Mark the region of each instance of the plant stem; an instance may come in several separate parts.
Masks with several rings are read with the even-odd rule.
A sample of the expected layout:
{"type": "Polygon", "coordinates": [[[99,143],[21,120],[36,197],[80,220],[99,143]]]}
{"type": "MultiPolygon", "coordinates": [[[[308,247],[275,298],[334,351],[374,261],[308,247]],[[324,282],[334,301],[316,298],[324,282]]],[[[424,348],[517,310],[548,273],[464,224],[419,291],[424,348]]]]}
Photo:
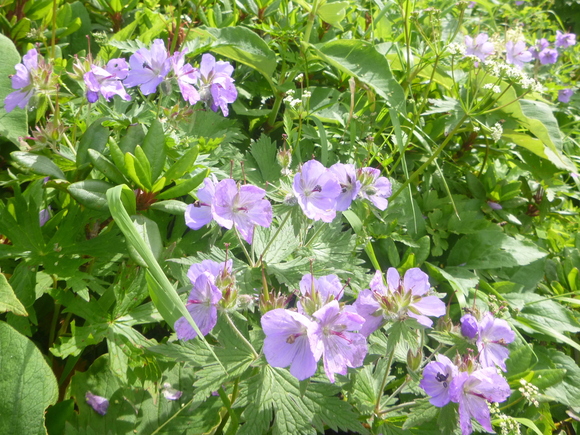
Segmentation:
{"type": "Polygon", "coordinates": [[[390,352],[388,357],[388,361],[384,376],[381,382],[381,386],[379,390],[377,399],[374,410],[376,415],[381,415],[380,408],[381,398],[382,398],[387,380],[390,373],[391,366],[394,356],[395,349],[393,348],[390,352]]]}
{"type": "Polygon", "coordinates": [[[231,327],[233,328],[236,333],[251,351],[255,359],[259,359],[259,355],[255,350],[251,344],[246,338],[238,329],[235,325],[228,313],[226,311],[225,315],[226,319],[231,327]]]}
{"type": "Polygon", "coordinates": [[[319,5],[319,1],[318,0],[314,0],[312,7],[308,16],[307,25],[306,30],[304,34],[304,40],[307,44],[309,42],[312,29],[319,5]]]}
{"type": "Polygon", "coordinates": [[[234,225],[234,230],[239,242],[242,249],[251,267],[254,267],[255,265],[250,255],[247,250],[241,237],[236,227],[234,225]]]}

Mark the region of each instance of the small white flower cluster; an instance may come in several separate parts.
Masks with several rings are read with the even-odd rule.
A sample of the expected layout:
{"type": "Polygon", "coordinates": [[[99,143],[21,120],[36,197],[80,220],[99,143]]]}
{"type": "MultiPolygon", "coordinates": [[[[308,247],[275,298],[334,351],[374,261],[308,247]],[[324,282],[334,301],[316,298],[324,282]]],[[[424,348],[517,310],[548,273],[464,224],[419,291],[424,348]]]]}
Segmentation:
{"type": "Polygon", "coordinates": [[[492,140],[496,143],[500,140],[503,133],[503,129],[501,124],[500,123],[496,123],[490,130],[491,131],[490,133],[492,140]]]}
{"type": "Polygon", "coordinates": [[[297,75],[294,80],[298,82],[301,82],[303,79],[305,74],[301,73],[297,75]]]}
{"type": "Polygon", "coordinates": [[[497,77],[505,76],[515,81],[522,86],[525,90],[541,93],[545,90],[542,84],[522,71],[522,70],[500,61],[486,61],[485,64],[488,67],[491,74],[497,77]]]}
{"type": "Polygon", "coordinates": [[[496,402],[489,404],[490,412],[494,417],[500,420],[499,424],[501,431],[501,435],[521,435],[520,423],[512,417],[502,413],[499,408],[499,404],[496,402]]]}
{"type": "Polygon", "coordinates": [[[498,85],[493,85],[492,83],[488,83],[483,86],[483,89],[490,90],[492,90],[492,92],[497,94],[501,92],[501,87],[498,85]]]}
{"type": "Polygon", "coordinates": [[[465,52],[465,46],[457,43],[450,43],[447,47],[447,51],[448,51],[453,55],[463,55],[465,52]]]}
{"type": "Polygon", "coordinates": [[[539,401],[535,398],[539,393],[539,388],[534,385],[528,382],[524,379],[520,379],[520,383],[522,386],[518,390],[527,401],[532,404],[536,407],[539,407],[539,401]]]}
{"type": "Polygon", "coordinates": [[[306,90],[302,92],[302,98],[294,98],[295,90],[291,89],[286,92],[286,97],[282,100],[291,106],[292,108],[296,108],[297,106],[302,104],[303,100],[303,99],[307,99],[311,97],[311,92],[306,90]]]}

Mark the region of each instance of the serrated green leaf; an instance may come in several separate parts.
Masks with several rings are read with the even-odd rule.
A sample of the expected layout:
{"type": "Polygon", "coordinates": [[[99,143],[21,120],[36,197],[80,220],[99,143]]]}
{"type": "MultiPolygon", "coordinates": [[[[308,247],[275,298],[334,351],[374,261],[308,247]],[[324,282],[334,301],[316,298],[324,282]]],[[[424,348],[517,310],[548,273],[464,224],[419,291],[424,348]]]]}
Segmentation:
{"type": "Polygon", "coordinates": [[[421,400],[416,400],[417,404],[411,408],[403,425],[403,429],[410,429],[415,426],[418,426],[435,419],[439,413],[438,408],[429,403],[428,399],[419,399],[421,400]]]}
{"type": "Polygon", "coordinates": [[[19,316],[27,316],[28,314],[25,308],[16,296],[12,288],[6,279],[5,275],[0,272],[0,313],[11,312],[19,316]]]}
{"type": "Polygon", "coordinates": [[[272,182],[280,179],[280,167],[277,162],[276,157],[277,146],[267,135],[262,134],[258,140],[252,143],[250,150],[251,155],[255,160],[262,176],[262,180],[266,182],[272,182]]]}

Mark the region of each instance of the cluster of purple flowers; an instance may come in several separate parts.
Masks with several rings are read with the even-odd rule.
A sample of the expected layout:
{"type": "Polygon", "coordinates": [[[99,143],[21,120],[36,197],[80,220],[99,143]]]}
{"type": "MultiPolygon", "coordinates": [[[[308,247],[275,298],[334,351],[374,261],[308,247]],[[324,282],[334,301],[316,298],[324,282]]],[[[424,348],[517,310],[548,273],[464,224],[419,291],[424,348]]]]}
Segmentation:
{"type": "MultiPolygon", "coordinates": [[[[232,273],[232,259],[225,262],[218,263],[211,260],[205,260],[200,263],[194,264],[189,268],[187,275],[193,286],[187,300],[186,307],[192,318],[202,334],[206,335],[213,329],[217,322],[218,305],[223,298],[224,293],[229,297],[234,294],[235,279],[232,273]]],[[[178,339],[185,340],[190,340],[196,337],[197,333],[184,316],[176,321],[174,326],[178,339]]]]}
{"type": "Polygon", "coordinates": [[[253,185],[238,185],[233,179],[226,179],[219,182],[214,178],[206,178],[197,193],[198,200],[188,206],[185,213],[185,220],[188,227],[196,231],[214,220],[221,226],[230,230],[234,225],[246,242],[252,243],[255,225],[269,227],[272,220],[272,207],[269,201],[263,198],[266,194],[265,190],[253,185]]]}
{"type": "MultiPolygon", "coordinates": [[[[230,63],[216,60],[211,54],[203,54],[199,69],[185,62],[186,51],[176,52],[171,56],[160,39],[156,39],[150,48],[139,48],[129,59],[129,63],[123,58],[111,59],[104,68],[91,63],[88,71],[84,72],[83,79],[87,89],[87,100],[93,104],[101,96],[108,102],[115,94],[127,101],[132,100],[125,88],[138,86],[144,95],[154,94],[160,85],[164,88],[170,88],[170,81],[175,79],[183,98],[192,105],[200,101],[207,103],[214,112],[220,108],[225,117],[229,112],[228,104],[233,103],[237,97],[237,90],[232,79],[233,67],[230,63]]],[[[31,49],[23,58],[23,63],[16,65],[16,74],[12,76],[12,87],[18,90],[8,95],[5,100],[5,108],[8,113],[16,107],[24,108],[35,94],[45,83],[52,72],[48,70],[43,60],[39,58],[36,49],[31,49]]]]}
{"type": "Polygon", "coordinates": [[[324,167],[321,163],[315,160],[310,160],[303,165],[301,171],[295,175],[292,186],[294,195],[298,203],[307,217],[316,221],[321,220],[325,222],[331,222],[335,217],[337,211],[344,211],[349,208],[353,200],[359,197],[369,201],[381,210],[385,210],[388,205],[388,199],[392,192],[391,182],[385,177],[380,176],[380,170],[368,167],[362,168],[357,170],[354,165],[337,163],[329,168],[324,167]]]}
{"type": "Polygon", "coordinates": [[[402,281],[395,268],[390,268],[387,274],[387,287],[382,282],[382,274],[378,271],[370,283],[371,290],[363,290],[353,305],[339,305],[344,289],[337,276],[331,275],[315,278],[309,274],[305,275],[300,282],[300,297],[296,311],[278,308],[268,312],[262,317],[262,325],[266,338],[264,342],[264,353],[269,364],[276,367],[290,367],[290,373],[301,381],[315,374],[318,360],[322,357],[325,372],[330,381],[334,382],[336,373],[345,375],[348,367],[360,367],[367,352],[366,338],[387,321],[402,321],[409,317],[413,317],[424,326],[431,327],[432,321],[425,316],[440,316],[445,314],[445,304],[435,296],[425,296],[430,287],[427,275],[417,268],[409,269],[402,281]]]}
{"type": "Polygon", "coordinates": [[[464,358],[458,357],[455,364],[448,357],[439,354],[435,356],[435,361],[431,362],[424,368],[423,375],[420,385],[430,397],[430,403],[438,407],[444,407],[450,402],[459,403],[459,422],[463,435],[470,435],[473,429],[471,419],[475,418],[487,431],[492,432],[490,413],[488,402],[503,402],[510,396],[511,392],[508,384],[504,377],[498,374],[497,367],[506,372],[505,360],[510,356],[506,345],[514,340],[515,335],[505,320],[499,319],[488,312],[479,320],[471,314],[464,315],[461,319],[461,331],[464,337],[470,341],[475,343],[479,352],[475,360],[471,355],[464,358]]]}

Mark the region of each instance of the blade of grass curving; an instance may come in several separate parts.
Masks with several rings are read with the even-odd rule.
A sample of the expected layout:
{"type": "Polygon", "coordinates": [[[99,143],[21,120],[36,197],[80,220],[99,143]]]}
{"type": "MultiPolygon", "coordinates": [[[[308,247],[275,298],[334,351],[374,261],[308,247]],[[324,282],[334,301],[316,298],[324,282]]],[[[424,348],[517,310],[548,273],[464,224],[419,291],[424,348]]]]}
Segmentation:
{"type": "Polygon", "coordinates": [[[184,316],[192,326],[216,360],[227,374],[226,369],[221,363],[211,347],[201,332],[157,261],[152,252],[135,228],[132,221],[123,204],[122,197],[123,190],[131,190],[125,185],[119,185],[108,190],[106,194],[110,211],[116,223],[126,237],[128,243],[132,245],[147,265],[148,269],[147,280],[149,284],[151,298],[163,317],[170,325],[174,325],[175,322],[179,317],[184,316]],[[176,311],[179,315],[175,315],[176,311]]]}
{"type": "MultiPolygon", "coordinates": [[[[401,158],[404,173],[407,180],[409,180],[409,174],[406,160],[404,154],[405,148],[405,144],[404,144],[401,126],[399,120],[397,111],[391,108],[389,112],[391,120],[395,133],[395,137],[401,158]]],[[[415,231],[415,235],[418,231],[417,217],[413,201],[412,192],[410,184],[408,186],[409,199],[411,207],[413,214],[413,222],[415,231]]]]}

